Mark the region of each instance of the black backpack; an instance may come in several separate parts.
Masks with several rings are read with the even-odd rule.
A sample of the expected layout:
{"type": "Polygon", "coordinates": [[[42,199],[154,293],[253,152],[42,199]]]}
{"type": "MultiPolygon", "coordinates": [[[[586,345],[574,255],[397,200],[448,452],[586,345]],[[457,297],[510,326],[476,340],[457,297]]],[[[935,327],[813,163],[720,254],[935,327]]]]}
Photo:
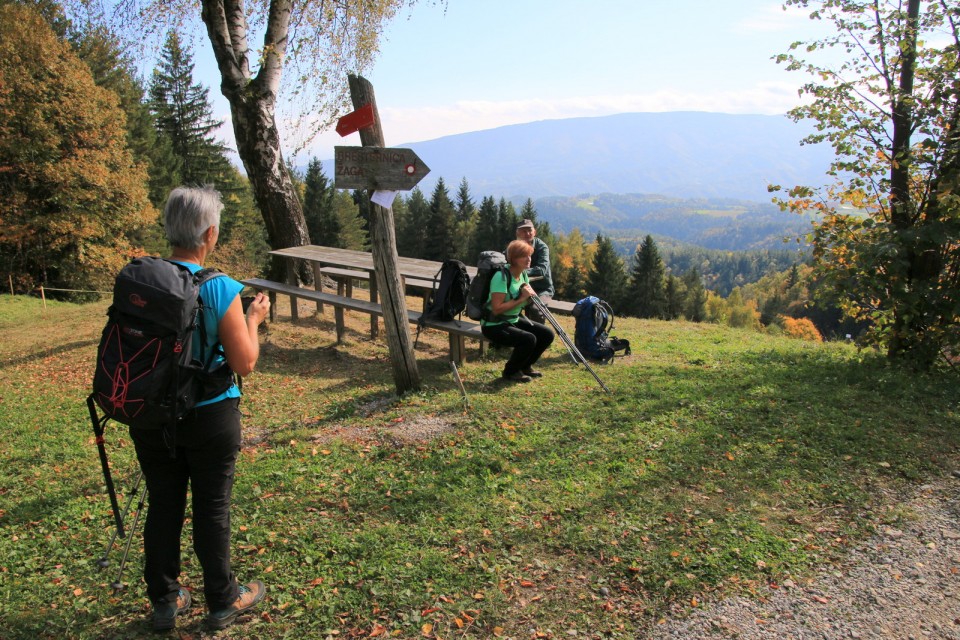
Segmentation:
{"type": "Polygon", "coordinates": [[[418,341],[420,332],[427,320],[451,321],[457,319],[463,312],[467,302],[467,294],[470,284],[470,279],[465,264],[455,259],[449,259],[444,261],[434,279],[435,283],[418,322],[417,338],[414,344],[418,341]]]}
{"type": "Polygon", "coordinates": [[[467,300],[466,311],[469,318],[473,320],[489,320],[489,311],[486,307],[486,303],[489,296],[490,284],[493,275],[499,271],[507,268],[507,261],[503,253],[496,251],[482,251],[479,256],[476,275],[471,283],[467,300]]]}
{"type": "Polygon", "coordinates": [[[233,382],[233,374],[225,362],[210,371],[216,349],[206,363],[194,350],[194,331],[200,331],[201,345],[206,337],[203,322],[204,305],[199,296],[200,285],[210,279],[225,275],[214,269],[203,269],[192,275],[186,266],[156,257],[142,257],[134,260],[122,269],[115,281],[113,301],[98,349],[91,397],[107,417],[132,427],[150,429],[169,428],[199,401],[215,397],[228,389],[233,382]]]}
{"type": "Polygon", "coordinates": [[[624,355],[631,355],[629,341],[610,336],[614,323],[614,314],[608,303],[594,296],[587,296],[576,303],[572,313],[576,318],[574,342],[576,347],[584,357],[604,363],[611,361],[618,351],[624,351],[624,355]]]}

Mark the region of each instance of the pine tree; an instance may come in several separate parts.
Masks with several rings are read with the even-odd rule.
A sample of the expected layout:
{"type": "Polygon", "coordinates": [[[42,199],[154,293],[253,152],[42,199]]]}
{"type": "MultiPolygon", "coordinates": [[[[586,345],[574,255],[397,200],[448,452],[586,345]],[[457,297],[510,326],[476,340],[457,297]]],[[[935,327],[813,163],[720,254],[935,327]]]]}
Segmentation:
{"type": "Polygon", "coordinates": [[[596,240],[597,249],[593,259],[592,267],[588,274],[587,281],[587,287],[589,294],[595,296],[608,302],[615,311],[621,311],[628,283],[625,267],[622,259],[617,255],[610,239],[598,234],[596,240]]]}
{"type": "Polygon", "coordinates": [[[686,290],[682,280],[671,274],[667,274],[664,288],[665,302],[663,318],[669,320],[674,320],[680,318],[683,314],[686,302],[686,290]]]}
{"type": "Polygon", "coordinates": [[[323,171],[322,162],[318,159],[314,158],[309,161],[307,170],[304,180],[305,186],[303,204],[304,215],[307,222],[309,234],[312,242],[319,245],[336,247],[340,246],[337,242],[341,233],[340,222],[335,214],[333,201],[335,190],[323,171]]]}
{"type": "Polygon", "coordinates": [[[498,204],[498,246],[502,252],[509,242],[516,239],[516,228],[521,219],[519,217],[513,204],[502,197],[498,204]]]}
{"type": "Polygon", "coordinates": [[[499,227],[498,212],[496,202],[492,196],[487,196],[482,199],[477,215],[477,222],[472,241],[471,253],[474,261],[478,258],[480,253],[484,251],[502,251],[504,246],[501,242],[499,227]]]}
{"type": "Polygon", "coordinates": [[[463,222],[470,220],[477,210],[470,194],[469,185],[465,176],[461,181],[457,194],[456,201],[456,209],[458,221],[463,222]]]}
{"type": "Polygon", "coordinates": [[[683,279],[686,290],[686,297],[684,311],[684,315],[687,320],[695,322],[702,322],[706,320],[707,316],[707,301],[708,297],[707,292],[703,285],[702,279],[696,267],[694,267],[684,274],[683,279]]]}
{"type": "Polygon", "coordinates": [[[430,206],[420,188],[414,188],[406,204],[407,213],[403,221],[403,225],[397,229],[398,254],[414,258],[426,258],[427,235],[426,237],[427,226],[430,216],[430,206]]]}
{"type": "Polygon", "coordinates": [[[194,66],[191,52],[182,45],[176,31],[169,31],[159,67],[154,70],[149,89],[150,107],[156,118],[158,132],[168,140],[179,163],[180,178],[186,185],[213,184],[223,191],[220,185],[230,173],[231,167],[225,155],[227,148],[214,137],[214,132],[222,125],[222,121],[214,120],[212,106],[209,100],[209,90],[201,84],[193,81],[194,66]]]}
{"type": "Polygon", "coordinates": [[[478,214],[477,209],[470,194],[468,183],[465,176],[461,181],[457,194],[455,205],[456,209],[456,224],[454,236],[457,250],[455,257],[468,264],[474,263],[478,255],[472,252],[474,236],[476,232],[478,220],[478,214]]]}
{"type": "Polygon", "coordinates": [[[368,233],[364,226],[364,221],[361,215],[360,208],[353,197],[345,191],[335,191],[333,198],[333,209],[339,231],[334,245],[342,248],[360,251],[366,251],[369,247],[369,238],[368,233]]]}
{"type": "Polygon", "coordinates": [[[638,247],[634,257],[630,278],[628,310],[639,318],[661,318],[665,316],[667,300],[664,288],[665,284],[665,267],[655,242],[649,234],[638,247]]]}
{"type": "Polygon", "coordinates": [[[439,178],[437,182],[430,203],[430,215],[426,232],[427,243],[425,248],[425,258],[430,260],[441,261],[459,256],[454,237],[456,226],[456,212],[443,179],[439,178]]]}

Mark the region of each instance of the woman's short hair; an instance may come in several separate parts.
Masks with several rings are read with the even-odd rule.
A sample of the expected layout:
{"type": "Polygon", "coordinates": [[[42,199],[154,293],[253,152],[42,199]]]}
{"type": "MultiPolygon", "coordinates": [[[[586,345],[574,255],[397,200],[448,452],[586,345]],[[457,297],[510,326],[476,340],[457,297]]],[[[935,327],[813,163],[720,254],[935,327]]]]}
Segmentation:
{"type": "Polygon", "coordinates": [[[515,259],[532,255],[534,250],[532,245],[522,240],[515,240],[508,243],[506,256],[508,263],[513,264],[515,259]]]}
{"type": "Polygon", "coordinates": [[[201,187],[177,187],[169,194],[164,210],[164,222],[166,237],[172,246],[187,249],[198,249],[203,243],[203,234],[212,226],[220,227],[220,214],[223,208],[219,192],[209,185],[201,187]]]}

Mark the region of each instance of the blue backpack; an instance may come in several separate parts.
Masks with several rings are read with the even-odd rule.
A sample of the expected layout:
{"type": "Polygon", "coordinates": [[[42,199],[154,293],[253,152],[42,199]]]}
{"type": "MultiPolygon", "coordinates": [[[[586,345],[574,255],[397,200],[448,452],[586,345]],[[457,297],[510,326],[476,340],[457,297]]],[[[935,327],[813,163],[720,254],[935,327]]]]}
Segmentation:
{"type": "Polygon", "coordinates": [[[618,351],[624,351],[623,355],[631,355],[629,341],[610,336],[614,323],[614,314],[608,303],[594,296],[587,296],[576,303],[572,313],[576,319],[574,343],[583,356],[604,363],[612,361],[618,351]]]}

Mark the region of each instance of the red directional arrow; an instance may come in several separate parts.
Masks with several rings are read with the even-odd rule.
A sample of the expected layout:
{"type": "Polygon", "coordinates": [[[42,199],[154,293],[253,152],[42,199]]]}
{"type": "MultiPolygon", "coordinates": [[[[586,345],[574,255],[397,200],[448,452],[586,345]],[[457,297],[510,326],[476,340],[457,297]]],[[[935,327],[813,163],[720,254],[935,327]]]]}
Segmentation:
{"type": "Polygon", "coordinates": [[[375,124],[375,116],[372,104],[367,104],[354,111],[339,118],[335,131],[342,137],[358,131],[375,124]]]}

